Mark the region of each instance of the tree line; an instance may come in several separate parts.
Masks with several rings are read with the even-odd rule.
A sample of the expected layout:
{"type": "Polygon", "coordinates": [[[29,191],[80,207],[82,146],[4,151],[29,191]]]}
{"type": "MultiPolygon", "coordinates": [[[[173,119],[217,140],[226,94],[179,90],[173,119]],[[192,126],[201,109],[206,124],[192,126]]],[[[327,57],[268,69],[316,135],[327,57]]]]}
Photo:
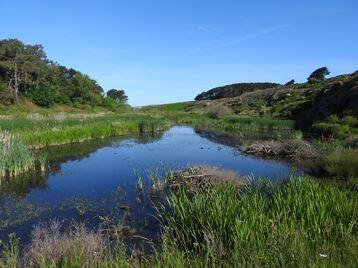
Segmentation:
{"type": "Polygon", "coordinates": [[[126,103],[128,99],[123,90],[112,89],[106,96],[103,89],[95,80],[75,69],[66,67],[48,59],[42,45],[28,45],[16,39],[5,39],[0,41],[0,103],[5,104],[18,104],[21,98],[29,99],[40,106],[50,107],[55,104],[64,104],[68,105],[73,104],[96,106],[106,106],[110,108],[114,108],[120,104],[126,103]]]}

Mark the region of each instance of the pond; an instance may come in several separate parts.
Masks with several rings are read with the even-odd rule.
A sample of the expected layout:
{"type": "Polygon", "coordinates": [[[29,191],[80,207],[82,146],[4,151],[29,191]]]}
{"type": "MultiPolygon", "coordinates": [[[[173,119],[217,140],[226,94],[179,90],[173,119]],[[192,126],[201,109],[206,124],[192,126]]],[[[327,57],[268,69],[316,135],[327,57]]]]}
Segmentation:
{"type": "Polygon", "coordinates": [[[241,140],[216,138],[216,135],[204,132],[199,132],[190,127],[182,126],[176,126],[159,135],[150,137],[144,136],[119,137],[110,139],[48,148],[50,159],[50,171],[45,174],[32,173],[10,182],[2,182],[0,189],[0,239],[6,241],[9,234],[14,232],[19,239],[22,246],[29,241],[34,225],[56,219],[68,226],[71,221],[83,222],[90,227],[98,227],[101,222],[101,216],[112,215],[119,218],[136,233],[135,238],[128,238],[128,242],[138,243],[138,237],[144,237],[155,240],[158,234],[158,225],[156,216],[156,210],[152,207],[156,200],[147,196],[139,196],[136,188],[138,175],[146,179],[150,173],[161,174],[169,169],[179,169],[190,165],[203,164],[212,165],[222,168],[236,170],[240,175],[255,177],[269,177],[273,180],[282,180],[295,171],[287,163],[276,160],[265,160],[242,154],[235,146],[241,140]]]}

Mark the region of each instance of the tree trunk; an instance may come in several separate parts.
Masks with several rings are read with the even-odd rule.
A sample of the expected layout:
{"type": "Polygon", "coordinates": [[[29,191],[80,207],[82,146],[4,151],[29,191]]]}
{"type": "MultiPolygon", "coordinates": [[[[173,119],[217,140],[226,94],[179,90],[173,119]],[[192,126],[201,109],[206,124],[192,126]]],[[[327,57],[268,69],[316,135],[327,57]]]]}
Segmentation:
{"type": "Polygon", "coordinates": [[[20,103],[19,102],[18,94],[19,84],[18,66],[17,61],[17,55],[15,56],[14,71],[14,87],[13,89],[15,97],[16,104],[20,103]]]}

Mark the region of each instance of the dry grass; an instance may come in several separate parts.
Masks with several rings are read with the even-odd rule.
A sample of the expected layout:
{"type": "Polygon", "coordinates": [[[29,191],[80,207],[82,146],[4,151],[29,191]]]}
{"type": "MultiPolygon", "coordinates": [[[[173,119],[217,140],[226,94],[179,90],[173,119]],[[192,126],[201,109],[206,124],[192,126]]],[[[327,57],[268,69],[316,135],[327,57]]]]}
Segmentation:
{"type": "Polygon", "coordinates": [[[52,263],[56,265],[60,264],[64,260],[71,261],[71,259],[78,258],[80,254],[83,259],[88,259],[91,263],[95,260],[100,260],[103,256],[101,255],[105,244],[104,239],[100,232],[89,231],[82,225],[73,225],[71,229],[67,232],[61,232],[61,224],[57,221],[53,221],[48,224],[43,224],[36,226],[32,234],[32,238],[31,242],[27,247],[25,251],[25,261],[28,267],[42,267],[46,264],[52,263]]]}
{"type": "Polygon", "coordinates": [[[235,172],[230,170],[222,170],[217,167],[201,165],[197,166],[190,167],[181,171],[177,172],[171,174],[169,180],[169,187],[174,191],[180,188],[184,188],[190,191],[194,191],[199,189],[204,188],[210,184],[223,185],[221,184],[229,183],[233,185],[238,188],[242,187],[244,184],[244,179],[235,172]]]}
{"type": "Polygon", "coordinates": [[[275,157],[283,157],[288,158],[292,160],[304,160],[311,159],[309,160],[317,159],[318,153],[315,147],[308,142],[303,140],[298,140],[276,141],[273,140],[269,141],[258,141],[252,144],[240,147],[244,153],[264,156],[275,157]]]}

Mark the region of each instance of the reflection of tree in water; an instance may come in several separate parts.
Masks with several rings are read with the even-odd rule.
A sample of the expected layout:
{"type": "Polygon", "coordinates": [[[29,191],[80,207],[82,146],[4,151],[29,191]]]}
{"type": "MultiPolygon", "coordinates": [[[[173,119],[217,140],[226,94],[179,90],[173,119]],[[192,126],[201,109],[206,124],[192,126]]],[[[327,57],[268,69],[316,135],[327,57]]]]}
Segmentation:
{"type": "Polygon", "coordinates": [[[64,145],[51,147],[43,150],[48,154],[49,160],[49,165],[47,173],[36,172],[32,172],[16,178],[2,180],[0,186],[0,199],[4,198],[5,196],[24,197],[33,189],[46,189],[49,175],[54,174],[61,174],[61,164],[68,161],[73,161],[88,158],[90,154],[95,152],[99,149],[108,146],[119,146],[117,147],[125,146],[120,143],[129,139],[135,143],[133,144],[143,144],[159,140],[162,136],[162,134],[151,135],[147,134],[142,134],[144,135],[126,136],[100,140],[95,140],[87,142],[64,145]]]}
{"type": "Polygon", "coordinates": [[[288,131],[239,131],[234,133],[228,131],[209,129],[210,130],[199,128],[195,128],[195,132],[200,136],[213,142],[222,144],[228,146],[232,147],[236,147],[251,143],[255,141],[270,140],[274,140],[280,138],[286,138],[292,136],[292,132],[288,131]]]}
{"type": "Polygon", "coordinates": [[[28,193],[29,193],[31,189],[45,189],[47,186],[47,175],[39,172],[33,172],[16,178],[6,179],[1,181],[0,190],[0,200],[4,196],[9,196],[7,195],[18,197],[24,197],[28,193]]]}

